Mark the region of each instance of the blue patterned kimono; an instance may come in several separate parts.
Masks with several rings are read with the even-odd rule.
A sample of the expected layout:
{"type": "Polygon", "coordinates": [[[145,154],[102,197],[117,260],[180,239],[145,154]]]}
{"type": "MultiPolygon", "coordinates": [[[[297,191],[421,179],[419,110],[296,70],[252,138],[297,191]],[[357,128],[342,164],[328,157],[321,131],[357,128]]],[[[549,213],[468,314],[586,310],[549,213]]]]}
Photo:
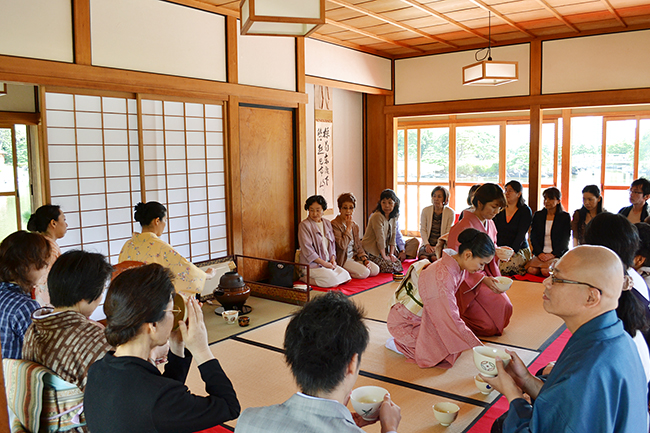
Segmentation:
{"type": "Polygon", "coordinates": [[[648,388],[640,359],[632,339],[624,330],[622,323],[612,310],[582,325],[572,336],[565,347],[532,406],[523,399],[513,400],[503,426],[503,432],[526,432],[553,433],[565,432],[586,433],[612,432],[621,433],[648,433],[648,388]]]}

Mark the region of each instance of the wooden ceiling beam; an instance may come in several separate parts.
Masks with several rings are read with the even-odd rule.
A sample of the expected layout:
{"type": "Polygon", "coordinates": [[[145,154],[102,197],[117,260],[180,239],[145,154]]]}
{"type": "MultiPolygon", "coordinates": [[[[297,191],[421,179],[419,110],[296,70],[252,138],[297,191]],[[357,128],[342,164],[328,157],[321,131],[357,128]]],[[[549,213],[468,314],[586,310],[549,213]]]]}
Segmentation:
{"type": "Polygon", "coordinates": [[[609,1],[610,0],[601,0],[601,1],[610,12],[623,27],[627,27],[627,25],[622,18],[614,8],[609,1]]]}
{"type": "Polygon", "coordinates": [[[572,24],[566,20],[566,18],[559,13],[556,9],[544,0],[535,0],[559,20],[568,27],[575,32],[580,33],[580,30],[572,24]]]}
{"type": "Polygon", "coordinates": [[[421,3],[416,0],[401,0],[402,2],[407,4],[419,10],[428,14],[436,17],[448,23],[458,27],[463,30],[486,41],[495,42],[489,40],[489,38],[477,31],[461,23],[454,20],[424,4],[421,3]]]}
{"type": "Polygon", "coordinates": [[[446,40],[435,36],[413,27],[362,7],[355,5],[343,0],[327,0],[329,2],[372,17],[376,19],[416,34],[426,38],[449,46],[455,48],[459,46],[446,40]]]}
{"type": "Polygon", "coordinates": [[[424,53],[425,51],[419,48],[397,41],[357,28],[332,19],[326,18],[326,24],[332,25],[337,27],[369,37],[375,39],[394,45],[413,50],[420,53],[424,53]]]}
{"type": "Polygon", "coordinates": [[[509,25],[514,28],[534,39],[535,35],[531,33],[513,21],[508,18],[503,14],[498,11],[481,0],[469,0],[473,3],[479,7],[496,15],[497,16],[509,25]]]}

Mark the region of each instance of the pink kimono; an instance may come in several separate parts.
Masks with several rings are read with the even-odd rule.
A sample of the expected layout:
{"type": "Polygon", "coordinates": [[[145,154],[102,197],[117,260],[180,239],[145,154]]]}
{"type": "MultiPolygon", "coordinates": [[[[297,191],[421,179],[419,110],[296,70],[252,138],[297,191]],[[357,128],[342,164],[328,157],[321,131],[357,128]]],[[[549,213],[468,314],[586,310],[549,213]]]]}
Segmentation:
{"type": "Polygon", "coordinates": [[[461,270],[456,260],[444,252],[442,257],[421,272],[418,283],[418,291],[423,305],[420,317],[412,312],[403,304],[398,302],[390,310],[387,322],[388,330],[395,339],[396,346],[407,358],[415,361],[419,367],[423,368],[436,366],[450,369],[463,351],[482,344],[461,318],[456,300],[456,291],[468,273],[461,270]]]}
{"type": "MultiPolygon", "coordinates": [[[[484,276],[496,277],[501,275],[499,269],[497,256],[494,260],[485,267],[484,271],[471,274],[467,274],[456,295],[461,316],[467,325],[476,335],[483,336],[501,335],[504,328],[508,325],[512,312],[512,305],[506,293],[496,294],[481,282],[484,276]]],[[[468,228],[474,228],[488,234],[496,244],[497,231],[493,220],[487,220],[487,228],[473,212],[465,212],[464,218],[450,229],[447,247],[458,251],[459,244],[458,237],[461,232],[468,228]]]]}

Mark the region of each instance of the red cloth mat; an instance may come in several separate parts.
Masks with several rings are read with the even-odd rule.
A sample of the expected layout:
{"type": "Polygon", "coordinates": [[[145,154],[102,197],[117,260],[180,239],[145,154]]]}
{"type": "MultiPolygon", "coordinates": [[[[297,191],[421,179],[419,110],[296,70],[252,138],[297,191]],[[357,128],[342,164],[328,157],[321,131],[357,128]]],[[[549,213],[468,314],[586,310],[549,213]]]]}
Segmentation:
{"type": "Polygon", "coordinates": [[[516,280],[524,281],[537,282],[543,282],[546,277],[532,275],[532,274],[527,273],[523,276],[519,275],[515,275],[511,278],[513,278],[516,280]]]}
{"type": "Polygon", "coordinates": [[[202,431],[195,433],[232,433],[233,430],[231,430],[219,425],[202,431]]]}
{"type": "MultiPolygon", "coordinates": [[[[324,288],[316,286],[311,286],[313,290],[322,291],[339,290],[343,293],[348,296],[373,288],[394,280],[392,274],[386,273],[381,273],[376,276],[363,279],[352,279],[348,282],[339,286],[331,288],[324,288]]],[[[402,263],[405,274],[410,265],[416,261],[416,259],[408,259],[402,263]]]]}
{"type": "MultiPolygon", "coordinates": [[[[538,356],[538,358],[527,368],[534,374],[541,368],[545,366],[552,361],[556,361],[572,334],[566,329],[554,342],[550,344],[548,348],[538,356]]],[[[489,433],[495,420],[509,409],[509,403],[505,397],[501,396],[476,423],[471,428],[467,433],[489,433]]]]}

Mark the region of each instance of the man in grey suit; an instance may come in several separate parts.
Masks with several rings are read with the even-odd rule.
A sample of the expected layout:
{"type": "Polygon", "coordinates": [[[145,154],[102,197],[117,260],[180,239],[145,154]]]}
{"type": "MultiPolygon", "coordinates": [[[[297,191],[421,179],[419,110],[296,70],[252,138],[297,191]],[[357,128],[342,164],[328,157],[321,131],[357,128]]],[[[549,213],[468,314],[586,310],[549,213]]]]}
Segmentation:
{"type": "MultiPolygon", "coordinates": [[[[286,360],[301,391],[295,394],[282,404],[265,407],[246,409],[239,418],[235,433],[296,433],[301,432],[344,433],[363,433],[360,427],[369,424],[357,414],[351,414],[346,405],[358,375],[361,356],[368,344],[369,334],[363,322],[363,311],[339,291],[331,291],[306,304],[291,320],[286,330],[284,344],[286,360]]],[[[387,393],[380,409],[379,421],[382,433],[395,433],[401,417],[399,406],[395,405],[387,393]]]]}

